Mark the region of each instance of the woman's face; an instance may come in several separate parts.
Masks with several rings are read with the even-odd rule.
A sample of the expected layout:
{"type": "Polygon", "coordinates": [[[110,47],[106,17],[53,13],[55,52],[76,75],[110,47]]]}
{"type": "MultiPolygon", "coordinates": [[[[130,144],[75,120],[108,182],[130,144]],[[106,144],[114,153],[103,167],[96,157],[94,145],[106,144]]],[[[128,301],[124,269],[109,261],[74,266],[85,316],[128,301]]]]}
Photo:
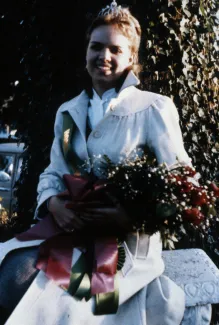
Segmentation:
{"type": "Polygon", "coordinates": [[[117,81],[126,69],[132,65],[133,61],[133,57],[130,48],[130,44],[129,39],[120,32],[118,28],[114,25],[103,25],[94,29],[91,35],[87,50],[86,60],[87,62],[87,69],[92,79],[93,87],[97,90],[100,86],[104,91],[106,90],[115,87],[117,81]]]}

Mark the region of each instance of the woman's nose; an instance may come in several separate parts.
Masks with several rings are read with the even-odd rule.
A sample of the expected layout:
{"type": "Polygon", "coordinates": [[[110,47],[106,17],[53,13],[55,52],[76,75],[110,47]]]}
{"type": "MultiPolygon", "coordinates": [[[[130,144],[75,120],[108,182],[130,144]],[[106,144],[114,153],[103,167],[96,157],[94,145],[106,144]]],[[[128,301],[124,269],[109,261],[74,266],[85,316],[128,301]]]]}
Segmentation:
{"type": "Polygon", "coordinates": [[[107,48],[103,48],[99,55],[100,59],[108,61],[110,61],[111,57],[111,54],[109,49],[107,48]]]}

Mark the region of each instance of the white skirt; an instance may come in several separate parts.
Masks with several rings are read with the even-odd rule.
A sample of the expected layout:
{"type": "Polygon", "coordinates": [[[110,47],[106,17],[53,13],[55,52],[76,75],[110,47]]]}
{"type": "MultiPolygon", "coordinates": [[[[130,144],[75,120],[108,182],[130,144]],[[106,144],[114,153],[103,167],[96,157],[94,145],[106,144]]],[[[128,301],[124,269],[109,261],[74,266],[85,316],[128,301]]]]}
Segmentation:
{"type": "MultiPolygon", "coordinates": [[[[179,325],[183,317],[185,306],[185,299],[183,290],[177,286],[174,282],[165,276],[161,275],[164,270],[164,265],[161,256],[161,244],[159,234],[155,234],[149,238],[148,245],[147,256],[144,258],[140,258],[131,254],[125,242],[124,247],[126,251],[126,261],[122,270],[119,274],[119,307],[117,313],[113,315],[108,315],[96,316],[93,314],[94,304],[94,297],[88,301],[79,301],[57,286],[53,281],[48,279],[41,270],[8,320],[6,325],[95,325],[179,325]]],[[[42,242],[41,240],[35,241],[21,242],[15,239],[13,239],[0,245],[0,261],[2,261],[8,252],[19,247],[26,247],[37,246],[42,242]]]]}

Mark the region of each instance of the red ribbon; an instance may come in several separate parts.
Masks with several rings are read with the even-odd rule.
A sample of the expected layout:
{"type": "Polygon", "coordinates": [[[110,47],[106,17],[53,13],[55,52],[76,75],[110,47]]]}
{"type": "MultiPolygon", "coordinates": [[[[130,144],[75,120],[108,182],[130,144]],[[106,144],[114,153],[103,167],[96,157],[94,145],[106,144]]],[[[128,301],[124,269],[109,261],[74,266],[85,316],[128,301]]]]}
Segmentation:
{"type": "MultiPolygon", "coordinates": [[[[53,280],[59,285],[67,289],[69,285],[70,280],[72,257],[74,247],[84,246],[87,241],[86,237],[80,236],[80,233],[75,232],[71,234],[63,233],[56,225],[51,215],[47,215],[44,219],[24,233],[17,235],[17,240],[24,241],[43,239],[46,241],[41,244],[37,263],[36,267],[46,273],[47,277],[53,280]]],[[[94,258],[91,282],[91,294],[105,293],[114,291],[114,277],[116,273],[118,258],[118,249],[116,239],[115,237],[106,237],[108,238],[94,239],[94,258]]],[[[87,201],[98,200],[106,198],[104,192],[105,188],[102,181],[95,182],[88,179],[77,176],[68,175],[64,175],[63,178],[68,190],[58,195],[72,201],[72,206],[78,201],[87,201]]]]}
{"type": "Polygon", "coordinates": [[[46,239],[40,246],[40,248],[36,268],[40,270],[43,270],[48,278],[54,280],[58,285],[63,287],[67,289],[69,285],[70,279],[71,268],[73,249],[75,247],[75,243],[73,243],[73,238],[67,234],[63,233],[62,230],[58,229],[51,215],[47,215],[44,219],[34,226],[27,231],[16,236],[17,239],[21,241],[28,241],[42,239],[46,239]]]}
{"type": "Polygon", "coordinates": [[[39,257],[35,268],[42,270],[46,273],[47,277],[55,281],[58,285],[63,287],[67,289],[70,283],[70,278],[72,258],[73,248],[73,244],[71,236],[62,235],[58,235],[49,239],[43,243],[40,247],[39,257]]]}
{"type": "Polygon", "coordinates": [[[75,247],[79,247],[82,243],[82,239],[77,235],[73,236],[68,234],[62,233],[47,240],[41,244],[40,248],[39,257],[36,265],[37,269],[43,270],[46,274],[48,278],[54,280],[58,285],[68,289],[70,282],[71,269],[73,250],[75,247]]]}
{"type": "Polygon", "coordinates": [[[63,232],[60,228],[58,228],[54,221],[52,215],[48,214],[38,223],[25,232],[24,232],[15,236],[20,241],[24,241],[41,240],[45,240],[49,238],[59,234],[63,232]]]}
{"type": "Polygon", "coordinates": [[[108,238],[95,239],[94,258],[94,266],[92,274],[91,285],[91,294],[93,295],[101,293],[114,292],[114,277],[116,273],[117,269],[118,257],[118,249],[117,242],[115,237],[110,237],[108,238]]]}

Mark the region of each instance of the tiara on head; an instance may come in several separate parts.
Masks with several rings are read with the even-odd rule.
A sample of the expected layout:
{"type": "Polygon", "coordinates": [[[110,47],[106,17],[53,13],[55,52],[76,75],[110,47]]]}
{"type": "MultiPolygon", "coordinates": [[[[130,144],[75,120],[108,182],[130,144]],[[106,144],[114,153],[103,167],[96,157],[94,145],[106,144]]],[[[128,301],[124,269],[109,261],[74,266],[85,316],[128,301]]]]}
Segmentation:
{"type": "Polygon", "coordinates": [[[122,7],[117,5],[117,2],[114,0],[113,0],[111,4],[102,9],[99,13],[98,16],[104,16],[109,15],[111,14],[115,16],[119,15],[120,11],[121,11],[122,7]]]}

